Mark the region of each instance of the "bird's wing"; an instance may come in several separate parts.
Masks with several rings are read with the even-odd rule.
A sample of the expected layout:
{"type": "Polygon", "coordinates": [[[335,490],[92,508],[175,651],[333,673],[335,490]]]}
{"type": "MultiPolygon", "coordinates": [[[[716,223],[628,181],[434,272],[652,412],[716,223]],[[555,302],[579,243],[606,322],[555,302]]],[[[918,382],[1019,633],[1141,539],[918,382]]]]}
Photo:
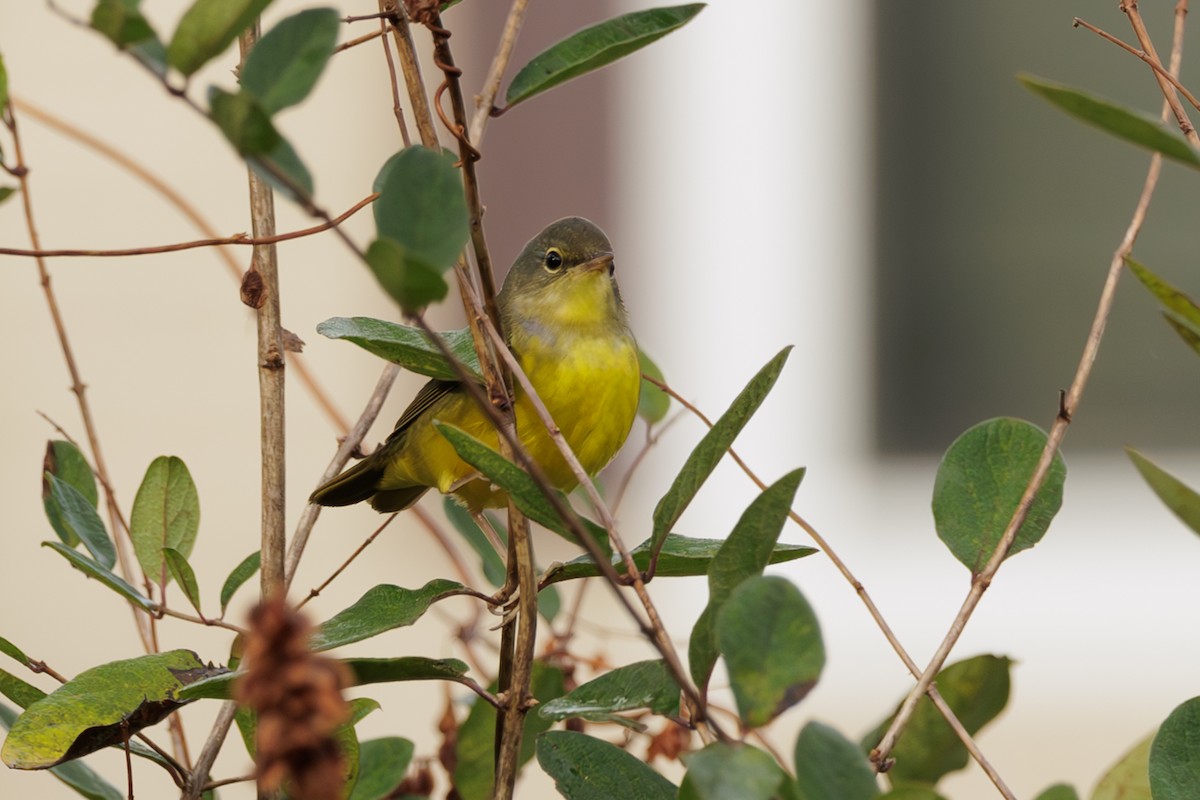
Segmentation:
{"type": "Polygon", "coordinates": [[[402,435],[407,428],[424,412],[460,385],[458,381],[432,379],[423,386],[397,421],[393,431],[386,440],[390,442],[402,435]]]}

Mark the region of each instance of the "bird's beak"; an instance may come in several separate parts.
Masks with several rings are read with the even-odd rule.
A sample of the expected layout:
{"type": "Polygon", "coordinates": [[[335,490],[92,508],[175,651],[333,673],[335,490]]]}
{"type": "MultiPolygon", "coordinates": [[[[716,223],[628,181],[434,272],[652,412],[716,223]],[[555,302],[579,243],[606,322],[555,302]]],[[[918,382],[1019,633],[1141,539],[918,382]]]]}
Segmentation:
{"type": "Polygon", "coordinates": [[[606,270],[611,274],[614,269],[614,256],[610,253],[604,253],[580,265],[579,269],[583,271],[597,271],[606,270]]]}

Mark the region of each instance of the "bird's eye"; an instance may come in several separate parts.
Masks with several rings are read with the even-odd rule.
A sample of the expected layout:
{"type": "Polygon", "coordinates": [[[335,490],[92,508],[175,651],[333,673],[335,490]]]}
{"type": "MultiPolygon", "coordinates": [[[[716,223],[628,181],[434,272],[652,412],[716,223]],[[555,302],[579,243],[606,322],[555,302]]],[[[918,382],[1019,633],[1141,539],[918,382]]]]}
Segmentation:
{"type": "Polygon", "coordinates": [[[564,261],[562,252],[557,248],[552,247],[547,250],[544,260],[544,265],[548,272],[556,272],[562,268],[564,261]]]}

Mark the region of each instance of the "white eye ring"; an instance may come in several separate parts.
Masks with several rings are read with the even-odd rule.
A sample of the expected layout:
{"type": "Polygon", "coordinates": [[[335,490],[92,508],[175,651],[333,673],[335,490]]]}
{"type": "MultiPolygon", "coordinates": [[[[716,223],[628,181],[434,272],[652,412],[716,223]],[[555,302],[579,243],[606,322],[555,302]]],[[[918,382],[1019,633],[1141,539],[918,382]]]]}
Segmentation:
{"type": "Polygon", "coordinates": [[[564,259],[562,252],[558,248],[552,247],[547,250],[544,260],[544,268],[549,272],[557,272],[563,267],[564,259]]]}

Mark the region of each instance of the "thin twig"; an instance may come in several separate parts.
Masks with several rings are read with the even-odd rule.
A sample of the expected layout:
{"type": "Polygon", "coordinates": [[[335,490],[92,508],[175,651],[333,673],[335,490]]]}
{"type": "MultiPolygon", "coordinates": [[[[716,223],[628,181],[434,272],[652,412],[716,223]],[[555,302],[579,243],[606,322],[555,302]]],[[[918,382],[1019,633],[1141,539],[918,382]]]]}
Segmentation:
{"type": "Polygon", "coordinates": [[[426,147],[437,148],[438,142],[429,104],[407,17],[399,7],[398,0],[379,0],[380,9],[387,12],[387,18],[392,25],[393,41],[396,49],[415,122],[422,142],[426,147]]]}
{"type": "Polygon", "coordinates": [[[237,711],[237,704],[232,701],[227,701],[222,704],[203,748],[194,767],[185,792],[181,795],[181,800],[198,800],[206,790],[211,769],[233,722],[237,711]]]}
{"type": "MultiPolygon", "coordinates": [[[[1173,86],[1164,76],[1163,70],[1154,70],[1154,76],[1166,101],[1182,132],[1194,147],[1200,147],[1200,138],[1180,102],[1173,86]]],[[[1122,0],[1120,7],[1126,14],[1142,49],[1151,60],[1161,66],[1161,61],[1151,40],[1140,14],[1138,0],[1122,0]]],[[[1181,25],[1180,18],[1177,14],[1176,23],[1181,25]]]]}
{"type": "Polygon", "coordinates": [[[384,28],[379,31],[373,32],[347,41],[336,47],[333,52],[335,54],[342,52],[382,36],[387,32],[384,28]]]}
{"type": "MultiPolygon", "coordinates": [[[[1131,252],[1143,224],[1161,172],[1161,155],[1155,153],[1152,157],[1144,184],[1129,224],[1111,260],[1097,307],[1080,360],[1070,387],[1060,400],[1059,409],[1038,462],[1013,515],[989,561],[973,579],[970,590],[945,637],[914,687],[905,699],[878,746],[870,753],[877,768],[886,765],[899,737],[911,718],[920,695],[925,692],[941,669],[982,597],[1006,557],[1046,477],[1077,410],[1094,365],[1126,258],[1131,252]]],[[[1122,7],[1130,17],[1145,50],[1157,60],[1157,56],[1147,38],[1143,41],[1144,29],[1136,10],[1136,3],[1126,2],[1122,7]]],[[[1172,54],[1172,71],[1177,73],[1182,39],[1178,31],[1186,17],[1177,8],[1175,45],[1172,54]]],[[[1182,109],[1168,83],[1164,88],[1164,120],[1167,109],[1178,116],[1182,109]]],[[[1192,129],[1189,139],[1196,137],[1192,129]]],[[[1187,122],[1185,115],[1180,127],[1187,122]]]]}
{"type": "Polygon", "coordinates": [[[1143,51],[1138,50],[1120,39],[1076,16],[1073,21],[1074,27],[1082,27],[1096,34],[1102,38],[1118,46],[1146,63],[1152,70],[1170,83],[1194,107],[1200,110],[1200,101],[1173,75],[1162,66],[1156,59],[1152,58],[1143,51]]]}
{"type": "Polygon", "coordinates": [[[310,590],[307,596],[295,605],[295,609],[298,610],[311,600],[319,596],[323,590],[329,586],[362,552],[375,541],[398,515],[399,511],[389,515],[347,558],[330,576],[318,586],[310,590]]]}
{"type": "Polygon", "coordinates": [[[159,605],[155,605],[151,613],[174,618],[210,627],[218,627],[242,634],[246,632],[244,628],[217,618],[201,617],[181,612],[159,605]]]}
{"type": "Polygon", "coordinates": [[[492,115],[497,94],[522,26],[529,0],[514,0],[510,8],[496,53],[486,76],[481,93],[476,99],[476,111],[469,128],[469,138],[476,147],[481,146],[487,124],[492,115]]]}
{"type": "Polygon", "coordinates": [[[393,103],[393,110],[404,146],[408,147],[412,142],[404,118],[402,106],[400,99],[400,89],[395,66],[386,34],[389,24],[386,19],[380,18],[381,29],[379,33],[389,75],[389,82],[391,90],[393,103]]]}

